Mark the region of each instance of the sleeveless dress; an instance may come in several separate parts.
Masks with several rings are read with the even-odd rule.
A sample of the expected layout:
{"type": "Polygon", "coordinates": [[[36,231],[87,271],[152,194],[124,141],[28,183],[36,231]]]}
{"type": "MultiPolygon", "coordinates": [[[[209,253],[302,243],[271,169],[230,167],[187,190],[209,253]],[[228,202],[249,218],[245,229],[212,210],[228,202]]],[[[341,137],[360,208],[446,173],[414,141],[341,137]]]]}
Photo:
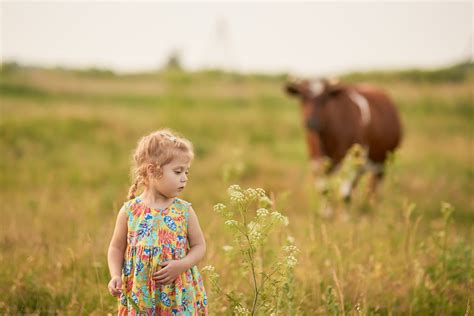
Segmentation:
{"type": "Polygon", "coordinates": [[[160,269],[160,264],[169,260],[178,260],[186,256],[190,248],[187,236],[187,227],[190,203],[176,197],[166,209],[157,209],[146,207],[139,196],[123,204],[121,210],[127,214],[128,220],[127,246],[122,271],[122,279],[123,285],[117,315],[207,315],[207,297],[201,276],[196,265],[182,273],[172,284],[162,285],[152,280],[152,274],[160,269]]]}

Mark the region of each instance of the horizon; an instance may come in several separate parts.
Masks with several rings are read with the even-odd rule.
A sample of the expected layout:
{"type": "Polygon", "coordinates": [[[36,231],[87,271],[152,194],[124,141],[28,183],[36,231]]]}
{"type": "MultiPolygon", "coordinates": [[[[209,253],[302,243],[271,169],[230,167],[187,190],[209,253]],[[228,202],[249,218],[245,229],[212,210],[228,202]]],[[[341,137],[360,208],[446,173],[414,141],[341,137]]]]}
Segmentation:
{"type": "MultiPolygon", "coordinates": [[[[6,60],[4,61],[0,61],[0,67],[10,64],[14,64],[22,68],[29,68],[45,70],[83,71],[84,72],[91,71],[106,72],[110,72],[115,75],[121,76],[147,74],[159,72],[167,69],[166,65],[162,65],[161,67],[131,71],[121,71],[109,68],[93,66],[76,67],[69,65],[52,65],[28,64],[20,63],[14,60],[6,60]]],[[[474,61],[471,59],[467,60],[462,60],[444,65],[427,67],[404,67],[364,69],[349,70],[344,72],[338,73],[337,75],[341,76],[359,73],[375,73],[379,72],[384,73],[411,71],[436,71],[466,64],[474,65],[474,61]]],[[[248,71],[246,72],[232,69],[228,70],[220,68],[209,68],[189,69],[182,67],[177,70],[187,73],[212,72],[219,72],[242,75],[260,75],[269,76],[292,75],[292,73],[286,72],[268,72],[248,71]]]]}
{"type": "Polygon", "coordinates": [[[21,65],[33,65],[46,68],[102,69],[124,74],[149,72],[162,68],[173,53],[180,57],[182,67],[188,71],[216,69],[239,73],[315,75],[337,75],[354,72],[383,71],[410,69],[438,69],[473,59],[473,44],[472,1],[451,3],[429,2],[391,2],[383,3],[363,2],[255,3],[210,3],[206,2],[176,3],[1,3],[1,27],[2,41],[0,56],[2,62],[14,61],[21,65]],[[104,16],[108,16],[108,23],[104,25],[104,16]]]}

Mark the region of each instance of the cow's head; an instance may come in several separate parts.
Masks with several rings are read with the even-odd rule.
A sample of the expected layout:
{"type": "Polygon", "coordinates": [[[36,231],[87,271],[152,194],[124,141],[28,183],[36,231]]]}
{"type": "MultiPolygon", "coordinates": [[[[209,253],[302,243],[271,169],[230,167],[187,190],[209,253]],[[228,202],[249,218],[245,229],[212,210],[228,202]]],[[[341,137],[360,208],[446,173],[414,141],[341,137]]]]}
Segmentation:
{"type": "Polygon", "coordinates": [[[324,149],[321,143],[321,134],[325,132],[327,128],[327,124],[330,120],[331,111],[328,107],[328,102],[329,98],[342,91],[343,88],[339,81],[335,79],[293,79],[286,84],[285,89],[287,93],[300,99],[301,103],[303,118],[303,122],[306,129],[307,140],[312,163],[315,168],[319,168],[321,159],[325,154],[324,149]]]}
{"type": "Polygon", "coordinates": [[[319,133],[323,132],[325,127],[324,124],[329,111],[326,106],[328,99],[342,90],[342,86],[337,79],[306,79],[302,80],[295,79],[289,81],[285,87],[288,94],[298,97],[301,101],[304,122],[306,128],[313,132],[319,133]]]}

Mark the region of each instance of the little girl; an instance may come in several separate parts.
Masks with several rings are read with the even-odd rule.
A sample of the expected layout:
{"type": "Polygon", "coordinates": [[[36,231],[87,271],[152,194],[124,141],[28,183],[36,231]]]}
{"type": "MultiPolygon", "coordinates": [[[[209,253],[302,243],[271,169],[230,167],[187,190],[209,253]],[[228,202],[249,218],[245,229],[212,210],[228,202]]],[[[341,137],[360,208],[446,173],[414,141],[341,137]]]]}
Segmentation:
{"type": "Polygon", "coordinates": [[[185,187],[188,180],[189,168],[194,155],[191,143],[186,139],[175,136],[168,130],[159,130],[144,137],[140,140],[133,156],[135,180],[129,191],[129,201],[125,202],[118,214],[112,239],[108,251],[108,263],[111,276],[108,288],[112,295],[120,298],[118,315],[207,315],[207,298],[201,276],[196,265],[204,256],[206,247],[204,238],[196,215],[190,203],[176,197],[185,187]],[[135,196],[138,186],[143,186],[142,195],[135,196]]]}

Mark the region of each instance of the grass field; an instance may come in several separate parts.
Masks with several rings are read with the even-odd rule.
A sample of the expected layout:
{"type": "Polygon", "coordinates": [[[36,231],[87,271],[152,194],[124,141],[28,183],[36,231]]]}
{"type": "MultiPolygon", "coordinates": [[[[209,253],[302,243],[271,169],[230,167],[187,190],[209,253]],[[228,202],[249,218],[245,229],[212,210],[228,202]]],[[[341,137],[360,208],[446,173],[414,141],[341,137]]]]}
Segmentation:
{"type": "MultiPolygon", "coordinates": [[[[308,158],[298,104],[283,93],[284,76],[242,75],[213,71],[190,73],[174,70],[132,75],[118,75],[105,71],[91,70],[87,71],[14,67],[3,67],[0,78],[1,116],[0,135],[1,163],[0,290],[0,314],[38,313],[103,314],[114,313],[116,301],[107,293],[108,273],[106,255],[117,211],[125,200],[130,182],[130,157],[139,137],[158,128],[169,127],[188,137],[195,145],[196,157],[184,198],[192,202],[200,220],[208,245],[207,254],[200,266],[211,264],[221,273],[221,282],[230,289],[236,283],[245,288],[245,279],[236,281],[222,250],[232,240],[221,219],[212,210],[213,205],[225,200],[227,187],[235,182],[243,187],[261,187],[274,195],[277,207],[291,221],[287,229],[300,249],[295,275],[294,313],[302,315],[342,314],[391,315],[463,315],[473,308],[473,229],[474,225],[473,164],[474,106],[472,96],[474,78],[471,64],[467,76],[446,76],[408,72],[383,76],[379,73],[349,74],[346,80],[372,82],[386,89],[399,107],[404,125],[404,141],[389,170],[378,204],[366,211],[364,202],[354,206],[347,221],[320,218],[316,209],[317,202],[307,164],[308,158]],[[443,200],[455,208],[451,219],[444,220],[440,210],[443,200]],[[407,210],[410,203],[417,205],[408,217],[407,210]]],[[[212,315],[230,313],[225,303],[213,294],[206,279],[212,315]]]]}

